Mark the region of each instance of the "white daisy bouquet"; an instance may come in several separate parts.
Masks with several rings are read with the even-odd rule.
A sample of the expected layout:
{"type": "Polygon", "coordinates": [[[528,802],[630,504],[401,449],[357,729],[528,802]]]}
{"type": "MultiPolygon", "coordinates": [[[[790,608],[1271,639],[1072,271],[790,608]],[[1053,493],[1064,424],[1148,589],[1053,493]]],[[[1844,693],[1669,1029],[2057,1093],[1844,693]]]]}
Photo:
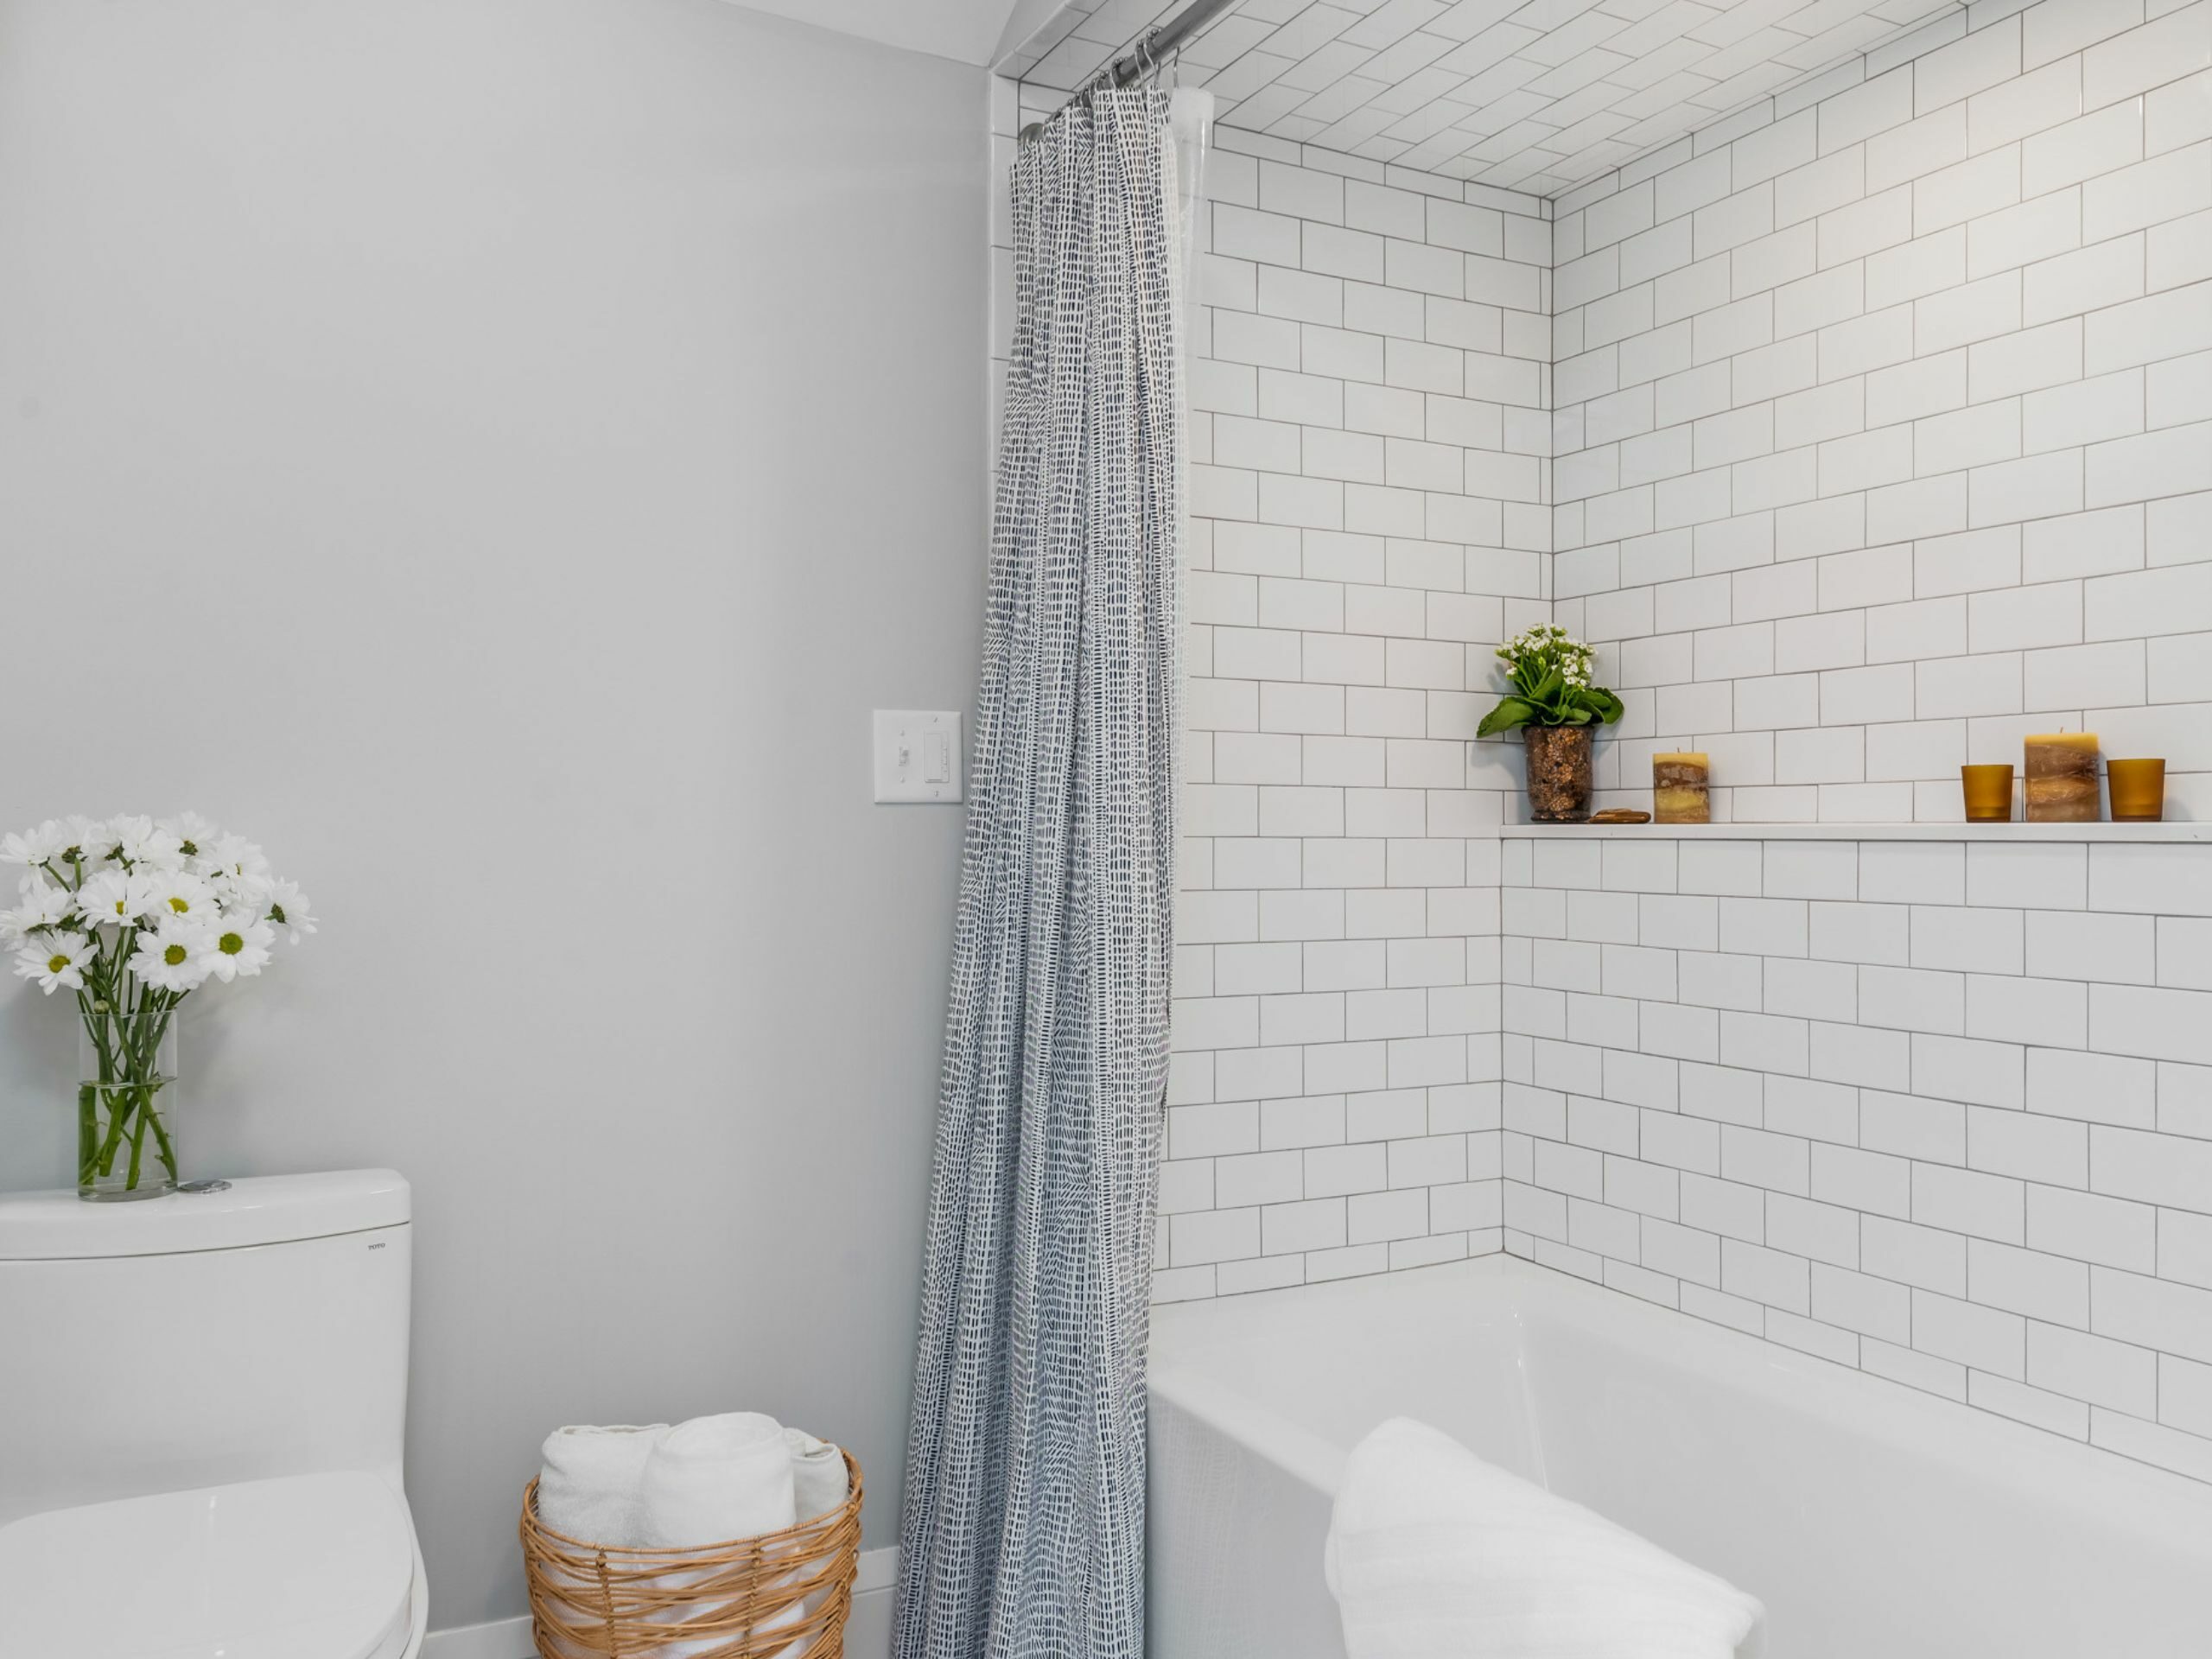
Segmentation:
{"type": "Polygon", "coordinates": [[[49,820],[28,831],[0,836],[0,864],[22,868],[16,907],[0,911],[0,948],[13,951],[15,972],[50,995],[59,988],[74,992],[82,1028],[79,1097],[80,1195],[145,1197],[175,1186],[177,1166],[164,1090],[175,1082],[173,1019],[179,1005],[212,978],[225,982],[257,976],[269,965],[280,938],[294,944],[316,930],[308,901],[296,883],[276,877],[260,848],[188,813],[174,820],[131,816],[49,820]]]}

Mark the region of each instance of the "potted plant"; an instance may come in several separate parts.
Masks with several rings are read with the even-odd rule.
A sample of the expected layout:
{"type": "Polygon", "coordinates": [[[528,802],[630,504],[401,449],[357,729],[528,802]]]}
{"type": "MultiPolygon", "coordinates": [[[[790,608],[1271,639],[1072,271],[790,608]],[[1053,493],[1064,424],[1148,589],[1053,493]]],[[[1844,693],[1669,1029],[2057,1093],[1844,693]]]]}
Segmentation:
{"type": "Polygon", "coordinates": [[[1505,664],[1511,689],[1478,725],[1478,736],[1487,737],[1517,729],[1523,731],[1527,759],[1527,786],[1532,817],[1538,822],[1580,822],[1589,817],[1593,727],[1621,719],[1624,705],[1612,691],[1592,683],[1592,647],[1571,637],[1562,626],[1537,623],[1500,647],[1495,654],[1505,664]]]}

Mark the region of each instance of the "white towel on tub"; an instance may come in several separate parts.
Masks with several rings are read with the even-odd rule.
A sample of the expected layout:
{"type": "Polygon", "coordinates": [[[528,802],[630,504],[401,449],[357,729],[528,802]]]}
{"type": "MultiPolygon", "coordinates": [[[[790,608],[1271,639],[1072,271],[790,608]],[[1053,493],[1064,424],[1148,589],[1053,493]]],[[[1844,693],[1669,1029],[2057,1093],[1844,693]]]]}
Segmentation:
{"type": "Polygon", "coordinates": [[[1586,1509],[1485,1462],[1440,1431],[1408,1419],[1393,1419],[1375,1430],[1350,1453],[1325,1550],[1326,1582],[1339,1603],[1348,1659],[1730,1659],[1764,1620],[1758,1600],[1586,1509]]]}

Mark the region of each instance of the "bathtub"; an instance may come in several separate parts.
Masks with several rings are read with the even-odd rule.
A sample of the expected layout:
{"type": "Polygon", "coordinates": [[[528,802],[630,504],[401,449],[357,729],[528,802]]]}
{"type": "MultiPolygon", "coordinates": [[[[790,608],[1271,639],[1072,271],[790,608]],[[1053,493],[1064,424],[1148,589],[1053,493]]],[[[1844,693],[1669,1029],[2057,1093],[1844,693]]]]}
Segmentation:
{"type": "Polygon", "coordinates": [[[1765,1600],[1764,1659],[2204,1659],[2212,1654],[2212,1488],[1674,1313],[1507,1256],[1156,1310],[1152,1347],[1149,1659],[1344,1659],[1335,1608],[1322,1580],[1322,1548],[1346,1452],[1378,1421],[1400,1414],[1432,1422],[1488,1459],[1593,1509],[1765,1600]]]}

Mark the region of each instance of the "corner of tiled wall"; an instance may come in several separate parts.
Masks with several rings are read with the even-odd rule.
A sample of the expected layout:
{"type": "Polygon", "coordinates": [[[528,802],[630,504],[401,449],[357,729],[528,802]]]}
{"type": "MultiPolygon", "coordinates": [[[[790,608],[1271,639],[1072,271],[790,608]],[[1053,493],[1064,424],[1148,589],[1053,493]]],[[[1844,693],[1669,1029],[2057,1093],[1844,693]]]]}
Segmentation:
{"type": "Polygon", "coordinates": [[[1549,224],[1541,201],[1223,128],[1209,161],[1206,256],[1191,348],[1192,490],[1186,868],[1157,1295],[1164,1300],[1211,1295],[1456,1259],[1501,1247],[1497,827],[1516,814],[1519,757],[1508,746],[1471,742],[1501,638],[1549,612],[1549,224]]]}

